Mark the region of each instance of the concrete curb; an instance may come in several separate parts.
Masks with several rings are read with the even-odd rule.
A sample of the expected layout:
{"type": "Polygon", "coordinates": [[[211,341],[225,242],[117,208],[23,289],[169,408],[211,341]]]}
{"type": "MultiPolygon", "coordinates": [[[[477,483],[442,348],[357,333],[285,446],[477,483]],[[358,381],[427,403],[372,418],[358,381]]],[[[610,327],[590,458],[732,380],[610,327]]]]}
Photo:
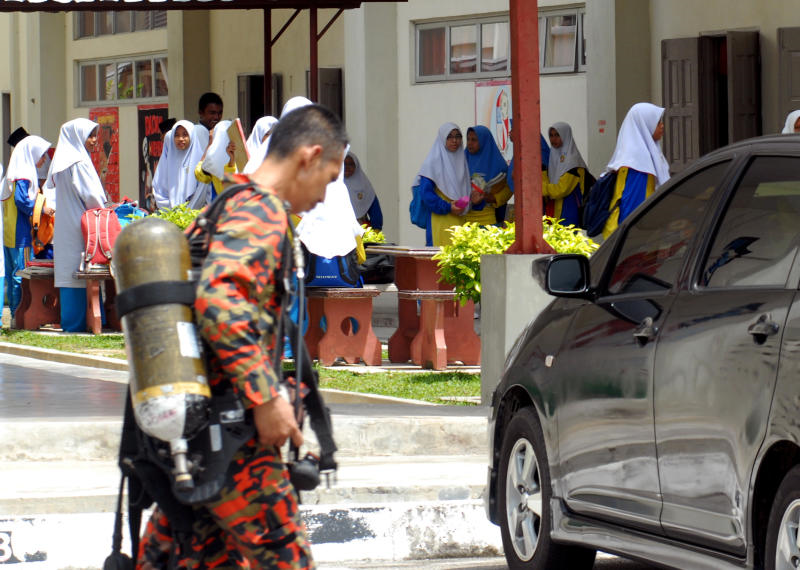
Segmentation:
{"type": "MultiPolygon", "coordinates": [[[[13,343],[0,342],[0,353],[46,361],[87,367],[126,372],[129,368],[127,360],[105,357],[87,355],[51,349],[46,349],[13,343]]],[[[327,403],[346,404],[399,404],[436,406],[441,404],[394,397],[329,389],[320,389],[327,403]]],[[[350,369],[354,367],[326,367],[332,370],[350,369]]],[[[369,370],[359,370],[359,372],[366,373],[376,371],[371,369],[369,370]]],[[[432,372],[427,369],[421,372],[432,372]]]]}

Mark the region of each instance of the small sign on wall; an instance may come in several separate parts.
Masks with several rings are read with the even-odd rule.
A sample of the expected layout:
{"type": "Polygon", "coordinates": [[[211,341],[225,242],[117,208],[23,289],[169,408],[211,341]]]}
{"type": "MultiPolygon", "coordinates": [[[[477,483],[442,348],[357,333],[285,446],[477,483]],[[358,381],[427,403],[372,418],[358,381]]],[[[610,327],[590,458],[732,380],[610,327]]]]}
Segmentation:
{"type": "Polygon", "coordinates": [[[105,107],[101,108],[94,108],[89,110],[89,119],[99,124],[96,148],[92,155],[92,161],[97,171],[104,188],[110,200],[116,202],[120,200],[119,191],[120,176],[119,169],[119,111],[117,107],[105,107]]]}
{"type": "Polygon", "coordinates": [[[506,161],[510,161],[513,156],[513,146],[510,139],[510,134],[513,116],[512,109],[511,80],[495,80],[497,81],[475,82],[475,124],[486,126],[492,133],[498,146],[506,161]]]}

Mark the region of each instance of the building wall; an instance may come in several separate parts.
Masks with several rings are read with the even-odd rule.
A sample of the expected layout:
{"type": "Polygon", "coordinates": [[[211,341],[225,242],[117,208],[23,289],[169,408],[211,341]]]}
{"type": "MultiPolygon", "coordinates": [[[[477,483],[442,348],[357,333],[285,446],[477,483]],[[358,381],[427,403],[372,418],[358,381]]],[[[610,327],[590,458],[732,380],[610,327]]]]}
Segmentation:
{"type": "Polygon", "coordinates": [[[756,30],[760,31],[761,56],[763,129],[765,134],[779,132],[785,120],[778,112],[778,49],[777,28],[800,26],[800,13],[796,0],[739,0],[732,2],[725,0],[704,0],[700,2],[689,0],[651,0],[651,82],[653,94],[661,101],[661,40],[670,38],[691,37],[706,34],[724,33],[729,30],[756,30]]]}
{"type": "MultiPolygon", "coordinates": [[[[223,97],[225,104],[225,118],[233,118],[240,114],[237,108],[238,86],[238,76],[245,74],[263,74],[264,68],[263,58],[264,48],[263,10],[220,10],[210,12],[209,33],[209,52],[210,86],[223,97]]],[[[273,73],[283,73],[283,91],[284,101],[296,95],[306,96],[306,74],[310,66],[310,49],[309,40],[310,26],[308,10],[303,10],[273,47],[272,56],[273,73]]],[[[320,67],[331,67],[344,68],[344,24],[341,15],[318,43],[318,61],[320,67]]],[[[294,10],[272,10],[272,29],[273,37],[293,14],[294,10]]],[[[335,14],[336,10],[318,10],[318,30],[322,29],[335,14]]],[[[195,118],[195,114],[186,114],[191,118],[195,118]]]]}

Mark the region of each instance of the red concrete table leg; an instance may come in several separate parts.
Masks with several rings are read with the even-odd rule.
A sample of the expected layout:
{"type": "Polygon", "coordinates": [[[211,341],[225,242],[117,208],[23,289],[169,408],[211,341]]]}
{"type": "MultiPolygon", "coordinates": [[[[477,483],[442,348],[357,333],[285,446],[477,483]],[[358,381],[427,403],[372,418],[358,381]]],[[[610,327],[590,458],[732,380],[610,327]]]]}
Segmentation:
{"type": "Polygon", "coordinates": [[[481,345],[480,338],[474,331],[474,303],[470,300],[463,308],[458,302],[446,303],[444,318],[444,331],[447,347],[447,358],[449,362],[461,361],[466,365],[480,365],[481,345]]]}
{"type": "Polygon", "coordinates": [[[17,327],[21,329],[34,330],[39,326],[32,326],[34,320],[31,314],[29,318],[30,309],[32,302],[32,294],[30,284],[30,279],[23,278],[21,284],[21,295],[20,302],[14,315],[17,327]]]}
{"type": "Polygon", "coordinates": [[[326,318],[327,330],[319,342],[319,359],[322,364],[327,365],[333,364],[339,356],[352,365],[360,360],[369,365],[381,365],[381,350],[380,343],[375,335],[371,325],[372,307],[372,297],[359,299],[351,298],[347,299],[331,298],[322,299],[323,305],[323,312],[326,318]],[[357,320],[358,330],[353,334],[350,318],[357,320]]]}
{"type": "Polygon", "coordinates": [[[23,278],[21,285],[21,301],[15,314],[17,328],[28,330],[36,330],[43,325],[60,322],[60,308],[58,291],[54,286],[52,276],[48,278],[23,278]]]}
{"type": "Polygon", "coordinates": [[[431,368],[435,370],[443,370],[447,368],[448,350],[445,338],[444,322],[445,306],[446,302],[434,300],[421,300],[420,329],[411,344],[411,360],[416,364],[425,368],[431,368]]]}
{"type": "Polygon", "coordinates": [[[86,316],[87,326],[93,334],[100,334],[102,331],[102,316],[100,304],[100,281],[91,279],[86,282],[87,307],[86,312],[86,316]]]}
{"type": "Polygon", "coordinates": [[[319,298],[308,298],[307,308],[308,306],[309,327],[304,337],[309,352],[309,356],[313,359],[319,359],[319,345],[320,341],[324,335],[324,332],[320,326],[320,321],[324,314],[323,299],[319,298]]]}
{"type": "Polygon", "coordinates": [[[411,357],[410,346],[419,329],[419,318],[417,314],[417,300],[398,299],[398,328],[391,336],[388,343],[388,354],[390,362],[394,363],[401,362],[407,362],[411,357]]]}

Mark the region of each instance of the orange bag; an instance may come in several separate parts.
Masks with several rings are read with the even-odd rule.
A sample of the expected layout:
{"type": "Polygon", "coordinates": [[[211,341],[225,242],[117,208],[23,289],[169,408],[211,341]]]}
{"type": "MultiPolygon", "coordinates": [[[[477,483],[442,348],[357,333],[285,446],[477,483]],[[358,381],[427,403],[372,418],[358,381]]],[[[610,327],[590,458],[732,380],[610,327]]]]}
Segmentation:
{"type": "Polygon", "coordinates": [[[32,219],[32,233],[34,254],[39,254],[46,246],[52,242],[54,231],[54,217],[43,212],[45,201],[45,195],[40,191],[37,195],[34,207],[32,219]]]}

